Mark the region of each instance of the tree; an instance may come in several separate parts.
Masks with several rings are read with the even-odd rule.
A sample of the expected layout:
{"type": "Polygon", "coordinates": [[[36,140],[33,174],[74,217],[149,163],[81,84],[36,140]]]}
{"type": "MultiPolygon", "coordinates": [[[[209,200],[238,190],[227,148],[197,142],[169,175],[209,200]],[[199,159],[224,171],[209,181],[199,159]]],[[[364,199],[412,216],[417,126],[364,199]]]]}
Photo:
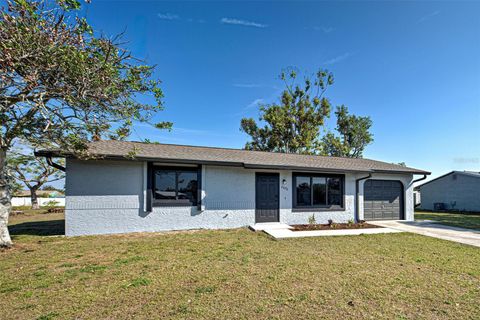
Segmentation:
{"type": "Polygon", "coordinates": [[[46,191],[60,191],[59,189],[52,185],[45,185],[43,186],[39,189],[46,191]]]}
{"type": "Polygon", "coordinates": [[[337,120],[336,130],[341,136],[336,136],[330,132],[325,135],[322,139],[324,149],[323,154],[332,156],[357,158],[362,157],[365,147],[373,141],[373,135],[369,132],[372,122],[369,117],[365,117],[350,115],[346,106],[343,105],[338,107],[335,113],[337,120]]]}
{"type": "Polygon", "coordinates": [[[15,195],[19,193],[24,190],[24,186],[20,183],[13,177],[11,173],[8,173],[7,176],[8,182],[9,192],[11,195],[15,195]]]}
{"type": "Polygon", "coordinates": [[[282,93],[280,103],[266,104],[260,106],[261,115],[259,120],[265,122],[262,128],[253,118],[242,118],[241,123],[241,130],[250,135],[252,141],[246,142],[245,149],[267,151],[308,154],[315,154],[350,157],[361,157],[366,146],[374,140],[369,130],[372,124],[370,117],[361,117],[349,114],[346,105],[339,106],[336,111],[337,123],[336,129],[340,135],[340,137],[331,132],[321,136],[325,125],[325,119],[330,117],[331,103],[324,95],[328,87],[334,83],[334,76],[326,70],[320,70],[313,76],[306,76],[301,84],[297,83],[297,71],[291,70],[282,73],[280,77],[285,82],[285,88],[282,93]]]}
{"type": "MultiPolygon", "coordinates": [[[[21,181],[30,191],[32,209],[39,209],[37,193],[38,190],[47,183],[53,182],[64,178],[63,172],[50,166],[43,158],[38,158],[31,154],[27,154],[15,152],[11,152],[7,157],[7,165],[9,170],[17,181],[21,181]]],[[[63,162],[58,164],[63,165],[63,162]]]]}
{"type": "MultiPolygon", "coordinates": [[[[76,0],[39,1],[25,0],[8,0],[6,8],[1,8],[0,15],[0,201],[0,246],[8,246],[12,244],[7,227],[8,217],[11,206],[9,191],[7,185],[5,156],[19,140],[44,147],[54,146],[82,157],[88,157],[87,141],[108,137],[112,139],[125,139],[128,135],[132,124],[138,121],[151,123],[154,114],[163,109],[160,81],[152,79],[154,68],[134,58],[121,42],[121,36],[110,38],[95,34],[85,19],[77,14],[80,3],[76,0]],[[150,95],[143,100],[138,97],[150,95]]],[[[154,125],[159,128],[171,128],[171,122],[161,122],[154,125]]]]}
{"type": "Polygon", "coordinates": [[[328,99],[323,96],[328,87],[334,83],[333,75],[327,71],[321,69],[313,76],[305,77],[301,84],[297,81],[297,72],[293,69],[281,72],[280,79],[285,83],[285,89],[282,93],[280,104],[273,103],[260,106],[261,115],[259,120],[267,123],[262,128],[251,118],[242,118],[241,123],[241,130],[250,135],[252,140],[245,145],[245,149],[254,150],[294,153],[315,154],[321,151],[320,131],[324,124],[325,118],[329,117],[331,105],[328,99]]]}

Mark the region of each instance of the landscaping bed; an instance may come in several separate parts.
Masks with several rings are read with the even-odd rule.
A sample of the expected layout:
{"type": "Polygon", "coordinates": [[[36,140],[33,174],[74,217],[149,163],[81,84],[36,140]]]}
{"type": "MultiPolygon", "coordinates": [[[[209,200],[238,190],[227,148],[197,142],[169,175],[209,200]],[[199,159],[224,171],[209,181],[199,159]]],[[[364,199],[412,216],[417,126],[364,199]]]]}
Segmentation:
{"type": "Polygon", "coordinates": [[[292,228],[291,231],[301,231],[322,230],[330,230],[353,229],[376,228],[382,228],[379,226],[374,225],[364,222],[357,223],[341,223],[319,224],[307,224],[291,225],[292,228]]]}

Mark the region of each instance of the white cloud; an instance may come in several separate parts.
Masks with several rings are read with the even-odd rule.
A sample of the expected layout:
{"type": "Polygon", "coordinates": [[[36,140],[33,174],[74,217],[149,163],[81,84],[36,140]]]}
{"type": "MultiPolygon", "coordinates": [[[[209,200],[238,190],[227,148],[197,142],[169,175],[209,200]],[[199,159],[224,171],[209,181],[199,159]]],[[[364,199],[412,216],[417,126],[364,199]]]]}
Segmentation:
{"type": "Polygon", "coordinates": [[[258,88],[263,86],[261,84],[251,83],[237,83],[233,84],[234,87],[243,88],[258,88]]]}
{"type": "Polygon", "coordinates": [[[197,19],[190,18],[186,19],[187,22],[196,23],[205,23],[207,22],[203,19],[197,19]]]}
{"type": "Polygon", "coordinates": [[[320,27],[318,26],[314,26],[313,29],[317,31],[321,31],[326,34],[333,32],[335,29],[336,28],[330,27],[326,27],[322,26],[320,27]]]}
{"type": "Polygon", "coordinates": [[[254,100],[246,106],[239,112],[233,114],[233,116],[237,117],[238,116],[242,116],[250,109],[258,107],[260,105],[265,103],[265,100],[261,98],[259,98],[254,100]]]}
{"type": "Polygon", "coordinates": [[[223,18],[219,21],[224,24],[228,24],[244,26],[260,28],[264,28],[268,27],[268,25],[256,22],[245,20],[233,18],[223,18]]]}
{"type": "Polygon", "coordinates": [[[435,11],[434,11],[425,15],[418,20],[417,19],[417,24],[422,23],[431,18],[439,14],[441,12],[437,10],[435,11]]]}
{"type": "Polygon", "coordinates": [[[265,100],[260,98],[258,99],[256,99],[250,103],[250,104],[246,106],[244,110],[250,109],[256,107],[257,107],[261,104],[265,103],[265,100]]]}
{"type": "Polygon", "coordinates": [[[181,18],[178,15],[169,13],[159,13],[157,14],[158,18],[159,18],[163,20],[178,20],[181,18]]]}
{"type": "Polygon", "coordinates": [[[343,54],[330,59],[322,63],[329,65],[334,64],[338,62],[342,61],[348,58],[352,55],[350,52],[347,52],[343,54]]]}
{"type": "Polygon", "coordinates": [[[182,133],[189,134],[197,134],[195,135],[204,134],[210,134],[211,132],[207,130],[203,130],[186,128],[177,127],[173,127],[172,130],[172,132],[182,133]]]}

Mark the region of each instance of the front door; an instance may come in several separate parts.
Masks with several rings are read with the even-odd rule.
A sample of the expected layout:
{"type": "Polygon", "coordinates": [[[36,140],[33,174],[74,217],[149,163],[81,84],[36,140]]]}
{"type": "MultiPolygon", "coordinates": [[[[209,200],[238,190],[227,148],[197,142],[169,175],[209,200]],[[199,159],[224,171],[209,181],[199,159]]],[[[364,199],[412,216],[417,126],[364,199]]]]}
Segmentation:
{"type": "Polygon", "coordinates": [[[279,173],[256,173],[256,223],[267,222],[279,222],[279,173]]]}

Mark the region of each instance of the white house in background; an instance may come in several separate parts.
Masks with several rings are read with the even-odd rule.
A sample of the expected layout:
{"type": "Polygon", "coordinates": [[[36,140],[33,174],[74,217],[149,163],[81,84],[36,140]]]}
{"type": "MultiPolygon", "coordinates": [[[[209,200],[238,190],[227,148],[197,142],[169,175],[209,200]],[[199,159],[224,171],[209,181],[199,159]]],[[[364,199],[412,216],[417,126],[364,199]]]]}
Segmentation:
{"type": "Polygon", "coordinates": [[[235,228],[263,222],[280,222],[288,224],[305,224],[313,214],[318,223],[326,223],[330,218],[334,221],[394,219],[414,220],[413,186],[414,176],[431,174],[425,171],[373,160],[251,151],[233,149],[117,141],[98,141],[89,145],[89,152],[99,158],[95,160],[79,160],[59,150],[44,150],[37,152],[36,156],[44,156],[53,166],[52,157],[66,157],[66,236],[80,235],[207,228],[212,229],[235,228]]]}
{"type": "Polygon", "coordinates": [[[426,210],[454,210],[480,212],[480,172],[464,171],[453,171],[429,181],[417,187],[421,195],[421,203],[420,208],[426,210]]]}

